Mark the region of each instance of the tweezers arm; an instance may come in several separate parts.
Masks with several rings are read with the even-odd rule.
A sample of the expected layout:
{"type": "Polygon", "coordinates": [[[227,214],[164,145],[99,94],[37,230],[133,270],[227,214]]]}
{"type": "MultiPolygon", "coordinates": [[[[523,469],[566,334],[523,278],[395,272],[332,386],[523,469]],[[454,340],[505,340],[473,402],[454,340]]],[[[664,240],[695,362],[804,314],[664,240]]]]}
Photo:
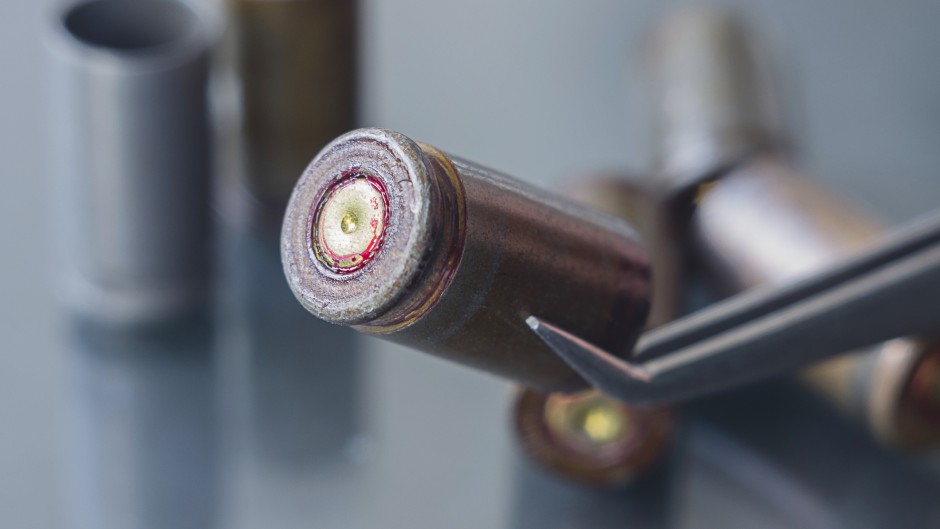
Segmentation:
{"type": "Polygon", "coordinates": [[[733,318],[733,325],[720,325],[740,300],[733,299],[653,331],[654,339],[642,340],[634,362],[627,362],[533,316],[526,322],[543,341],[593,385],[614,397],[635,404],[654,404],[684,400],[710,392],[796,369],[830,356],[905,335],[926,333],[940,329],[940,244],[925,244],[900,258],[884,260],[861,274],[845,276],[824,288],[789,297],[785,303],[770,303],[773,308],[750,319],[733,318]],[[689,326],[687,320],[696,318],[703,321],[714,320],[707,326],[689,326]],[[708,313],[719,314],[718,318],[710,318],[708,313]],[[713,332],[697,332],[706,327],[713,332]]]}

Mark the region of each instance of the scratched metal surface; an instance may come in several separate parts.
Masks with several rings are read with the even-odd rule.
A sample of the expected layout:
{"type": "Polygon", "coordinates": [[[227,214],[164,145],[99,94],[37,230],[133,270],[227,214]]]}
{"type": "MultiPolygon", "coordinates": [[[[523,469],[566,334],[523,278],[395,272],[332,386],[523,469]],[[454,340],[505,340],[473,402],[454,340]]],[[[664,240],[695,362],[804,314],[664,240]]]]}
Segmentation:
{"type": "MultiPolygon", "coordinates": [[[[76,327],[57,314],[47,275],[55,265],[48,260],[43,161],[41,51],[37,38],[45,4],[23,1],[6,4],[0,22],[0,52],[4,66],[0,120],[5,178],[0,200],[0,235],[4,272],[0,277],[0,519],[5,527],[393,527],[412,528],[511,527],[938,527],[939,466],[886,453],[808,396],[782,383],[717,397],[693,406],[668,472],[637,490],[613,494],[581,490],[546,478],[519,459],[507,428],[508,393],[503,382],[429,357],[318,325],[289,297],[271,241],[227,229],[220,247],[219,308],[209,322],[194,322],[160,341],[146,341],[76,327]]],[[[424,3],[366,1],[363,85],[366,124],[395,129],[544,186],[589,169],[641,169],[648,164],[649,140],[640,94],[638,46],[646,26],[674,2],[541,2],[538,8],[495,0],[424,3]]],[[[801,157],[808,169],[895,222],[937,206],[940,128],[936,104],[940,74],[934,67],[940,6],[926,2],[771,2],[731,2],[747,6],[780,54],[801,157]]]]}

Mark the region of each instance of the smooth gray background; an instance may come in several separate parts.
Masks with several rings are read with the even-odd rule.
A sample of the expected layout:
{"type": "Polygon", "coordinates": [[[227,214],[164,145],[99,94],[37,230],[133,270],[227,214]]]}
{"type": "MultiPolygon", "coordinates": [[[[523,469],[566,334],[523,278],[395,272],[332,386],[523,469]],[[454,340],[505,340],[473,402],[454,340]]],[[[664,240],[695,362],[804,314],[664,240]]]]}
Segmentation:
{"type": "MultiPolygon", "coordinates": [[[[390,128],[536,183],[550,186],[568,176],[601,169],[622,169],[640,173],[650,165],[649,117],[643,110],[640,59],[644,34],[651,22],[677,2],[643,1],[368,0],[364,3],[363,90],[364,124],[390,128]]],[[[940,199],[940,74],[936,59],[940,43],[940,3],[912,0],[888,2],[770,0],[733,3],[745,6],[777,56],[800,158],[810,172],[896,222],[937,206],[940,199]]],[[[362,359],[365,433],[355,446],[353,459],[366,461],[373,477],[341,494],[322,525],[307,517],[309,481],[288,469],[259,471],[247,463],[222,464],[218,499],[221,524],[248,527],[275,526],[479,528],[509,526],[514,506],[513,452],[505,422],[508,389],[501,381],[398,348],[369,341],[362,359]]],[[[0,239],[4,273],[0,277],[0,514],[4,527],[33,528],[63,527],[71,518],[62,477],[66,453],[71,349],[62,345],[63,320],[56,315],[50,280],[48,205],[43,195],[46,167],[42,127],[43,93],[40,35],[49,1],[7,0],[0,9],[0,57],[3,65],[0,131],[5,178],[0,200],[0,239]]],[[[702,520],[721,520],[722,513],[706,511],[683,526],[702,526],[702,520]]],[[[221,416],[222,429],[239,431],[237,398],[233,421],[221,416]]],[[[223,463],[239,452],[237,437],[224,451],[223,463]]],[[[693,498],[683,504],[687,510],[702,502],[693,498]]],[[[335,482],[323,490],[347,490],[335,482]]]]}

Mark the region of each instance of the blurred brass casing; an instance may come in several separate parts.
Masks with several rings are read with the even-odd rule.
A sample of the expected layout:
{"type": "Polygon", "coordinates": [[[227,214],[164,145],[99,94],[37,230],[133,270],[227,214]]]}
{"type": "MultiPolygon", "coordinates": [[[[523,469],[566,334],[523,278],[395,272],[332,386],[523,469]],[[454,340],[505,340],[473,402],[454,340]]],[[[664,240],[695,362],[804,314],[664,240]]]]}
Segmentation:
{"type": "Polygon", "coordinates": [[[647,256],[628,223],[549,194],[501,174],[454,157],[393,132],[377,129],[362,129],[339,137],[316,157],[298,183],[287,210],[282,233],[282,259],[288,280],[299,301],[317,317],[409,346],[546,391],[572,391],[586,388],[588,384],[531,332],[524,320],[533,313],[617,354],[628,355],[646,321],[650,291],[650,274],[647,256]],[[381,248],[369,257],[369,264],[355,271],[337,272],[325,267],[310,236],[319,208],[331,187],[349,175],[373,178],[385,191],[390,214],[381,237],[381,248]]]}
{"type": "Polygon", "coordinates": [[[747,156],[768,148],[781,149],[786,142],[782,117],[769,65],[771,61],[738,12],[722,8],[695,6],[675,10],[655,27],[647,47],[646,72],[651,87],[657,180],[673,189],[687,189],[704,180],[710,175],[747,156]]]}
{"type": "MultiPolygon", "coordinates": [[[[869,244],[883,231],[877,223],[835,198],[833,194],[796,173],[785,164],[773,158],[761,158],[723,176],[700,195],[691,226],[691,235],[701,262],[728,292],[765,284],[787,284],[819,271],[869,244]]],[[[802,379],[851,415],[861,418],[876,437],[886,443],[906,448],[934,447],[940,439],[940,417],[933,387],[940,385],[940,373],[932,368],[940,348],[940,342],[923,339],[898,339],[822,363],[805,371],[802,379]]]]}
{"type": "MultiPolygon", "coordinates": [[[[842,202],[831,193],[797,174],[782,158],[788,149],[766,55],[739,16],[720,9],[695,8],[681,11],[656,29],[649,59],[656,112],[658,156],[653,203],[669,212],[659,214],[661,229],[651,246],[673,246],[653,253],[657,284],[672,283],[672,290],[654,289],[653,307],[678,302],[658,298],[680,292],[689,264],[700,267],[726,294],[765,284],[785,284],[816,272],[870,243],[882,230],[880,225],[842,202]],[[656,256],[668,256],[669,262],[662,267],[656,256]]],[[[940,438],[940,424],[936,419],[936,389],[940,377],[932,367],[937,344],[913,339],[896,340],[807,369],[803,378],[847,413],[861,418],[877,438],[889,444],[906,447],[933,446],[940,438]]]]}
{"type": "Polygon", "coordinates": [[[572,481],[597,487],[615,487],[628,485],[659,462],[666,452],[672,438],[674,418],[670,408],[639,408],[618,401],[593,390],[572,394],[545,394],[529,389],[520,389],[516,394],[513,417],[517,437],[525,454],[546,470],[572,481]]]}
{"type": "Polygon", "coordinates": [[[357,118],[358,39],[357,0],[228,0],[234,35],[234,60],[240,86],[241,106],[241,143],[243,183],[252,197],[273,214],[281,215],[298,176],[314,154],[336,136],[354,128],[357,118]]]}

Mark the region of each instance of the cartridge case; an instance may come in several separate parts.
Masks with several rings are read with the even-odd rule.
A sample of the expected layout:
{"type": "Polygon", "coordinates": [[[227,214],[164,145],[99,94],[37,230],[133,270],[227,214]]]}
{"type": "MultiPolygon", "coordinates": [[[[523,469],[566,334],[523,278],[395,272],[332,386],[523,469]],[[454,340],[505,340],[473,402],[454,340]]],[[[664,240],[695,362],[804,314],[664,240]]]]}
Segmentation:
{"type": "MultiPolygon", "coordinates": [[[[878,223],[835,198],[833,194],[806,179],[781,162],[772,158],[763,158],[725,175],[703,192],[690,226],[699,259],[727,292],[766,284],[787,284],[818,272],[871,243],[882,231],[878,223]]],[[[862,419],[879,439],[888,443],[913,448],[934,444],[940,440],[940,403],[935,389],[940,386],[940,373],[932,369],[940,353],[940,343],[925,339],[898,339],[822,363],[805,371],[802,378],[848,413],[862,419]]]]}
{"type": "Polygon", "coordinates": [[[357,104],[357,57],[358,29],[357,0],[228,0],[234,35],[234,60],[241,97],[241,182],[262,211],[280,219],[296,180],[313,155],[335,137],[355,127],[357,104]]]}
{"type": "Polygon", "coordinates": [[[164,319],[202,304],[206,298],[210,247],[209,233],[210,139],[206,94],[209,50],[215,35],[212,22],[200,12],[176,0],[92,0],[68,5],[59,11],[45,33],[49,59],[49,123],[53,177],[55,271],[60,275],[60,293],[71,310],[96,320],[118,323],[143,323],[164,319]]]}
{"type": "MultiPolygon", "coordinates": [[[[673,256],[657,281],[680,285],[698,262],[710,280],[728,293],[764,284],[786,284],[816,272],[870,243],[882,231],[880,224],[839,200],[833,194],[796,173],[784,160],[788,143],[769,73],[767,55],[738,16],[708,7],[682,11],[656,29],[650,64],[656,99],[659,153],[656,197],[670,213],[655,244],[668,247],[653,255],[673,256]],[[673,263],[680,260],[687,263],[678,269],[673,263]]],[[[940,378],[933,368],[937,347],[924,340],[901,339],[825,362],[804,372],[803,378],[848,414],[860,417],[878,439],[892,444],[912,447],[932,444],[940,437],[935,389],[940,378]]],[[[658,290],[652,306],[677,302],[659,299],[659,295],[672,295],[668,290],[658,290]]]]}
{"type": "Polygon", "coordinates": [[[775,95],[769,67],[769,57],[737,14],[726,9],[699,6],[680,9],[668,16],[657,26],[649,45],[647,72],[651,86],[658,183],[676,189],[686,189],[756,152],[770,147],[781,149],[785,143],[779,98],[775,95]]]}
{"type": "Polygon", "coordinates": [[[524,318],[535,314],[615,354],[627,356],[646,320],[650,290],[650,275],[647,257],[630,226],[623,221],[547,194],[517,181],[389,131],[363,128],[340,137],[319,153],[299,181],[289,202],[282,233],[282,259],[287,277],[297,299],[316,316],[505,377],[542,390],[569,391],[586,387],[586,383],[525,326],[524,318]]]}
{"type": "Polygon", "coordinates": [[[519,389],[516,395],[513,413],[515,432],[525,454],[550,472],[575,482],[598,487],[619,487],[631,484],[661,460],[671,442],[674,420],[671,409],[662,407],[645,408],[628,405],[594,390],[571,394],[556,393],[545,394],[529,389],[519,389]]]}

